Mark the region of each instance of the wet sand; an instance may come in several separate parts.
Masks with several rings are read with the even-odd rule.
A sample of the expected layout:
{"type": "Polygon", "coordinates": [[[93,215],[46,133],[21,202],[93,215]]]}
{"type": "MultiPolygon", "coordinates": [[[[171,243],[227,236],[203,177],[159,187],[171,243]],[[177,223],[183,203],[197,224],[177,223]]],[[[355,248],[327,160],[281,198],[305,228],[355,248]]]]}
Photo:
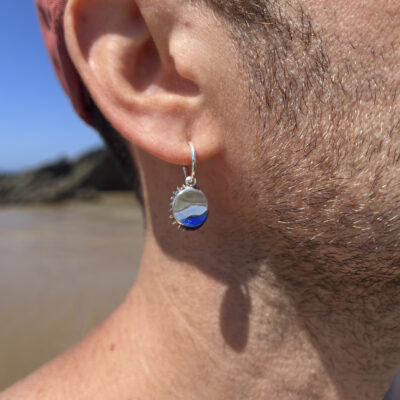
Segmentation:
{"type": "Polygon", "coordinates": [[[51,359],[81,338],[97,325],[122,302],[136,277],[143,245],[143,226],[141,209],[131,195],[106,195],[98,203],[70,203],[54,206],[0,207],[0,391],[51,359]]]}

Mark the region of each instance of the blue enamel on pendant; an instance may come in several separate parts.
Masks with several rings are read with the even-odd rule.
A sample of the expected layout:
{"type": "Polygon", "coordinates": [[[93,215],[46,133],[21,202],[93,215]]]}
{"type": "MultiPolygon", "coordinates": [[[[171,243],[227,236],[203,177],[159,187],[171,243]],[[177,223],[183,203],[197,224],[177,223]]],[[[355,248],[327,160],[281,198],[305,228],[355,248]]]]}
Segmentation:
{"type": "Polygon", "coordinates": [[[208,202],[206,197],[203,192],[195,187],[184,185],[175,192],[172,198],[171,209],[171,214],[174,220],[179,225],[177,226],[187,230],[197,230],[206,222],[208,215],[208,202]]]}
{"type": "Polygon", "coordinates": [[[200,189],[196,188],[196,183],[197,183],[195,175],[196,169],[196,158],[193,144],[190,141],[190,145],[192,154],[192,169],[190,177],[187,174],[186,166],[183,170],[185,178],[185,184],[176,191],[171,198],[171,214],[170,218],[174,220],[174,224],[177,224],[179,228],[187,230],[197,230],[205,223],[208,217],[208,201],[204,193],[200,189]]]}

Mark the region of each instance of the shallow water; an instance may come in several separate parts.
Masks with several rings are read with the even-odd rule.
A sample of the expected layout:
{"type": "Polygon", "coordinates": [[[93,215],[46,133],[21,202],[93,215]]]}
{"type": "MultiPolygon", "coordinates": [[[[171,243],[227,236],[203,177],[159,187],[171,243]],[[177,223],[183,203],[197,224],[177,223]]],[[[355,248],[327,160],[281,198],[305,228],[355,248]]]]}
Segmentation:
{"type": "Polygon", "coordinates": [[[105,318],[124,298],[133,283],[137,273],[143,244],[143,229],[141,209],[131,197],[109,195],[96,204],[72,203],[56,206],[0,207],[0,391],[63,351],[82,337],[105,318]]]}

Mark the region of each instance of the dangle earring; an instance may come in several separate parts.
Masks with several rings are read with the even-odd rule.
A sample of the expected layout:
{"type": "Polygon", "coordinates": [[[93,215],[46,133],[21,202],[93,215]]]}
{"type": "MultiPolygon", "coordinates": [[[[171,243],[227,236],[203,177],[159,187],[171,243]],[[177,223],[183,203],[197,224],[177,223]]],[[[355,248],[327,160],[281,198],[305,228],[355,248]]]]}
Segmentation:
{"type": "Polygon", "coordinates": [[[204,224],[208,216],[208,202],[204,193],[196,187],[197,182],[195,174],[196,174],[196,157],[194,147],[191,141],[189,143],[192,155],[192,166],[191,175],[187,175],[187,167],[182,167],[183,169],[185,179],[185,183],[182,187],[178,187],[171,198],[171,214],[170,218],[174,220],[174,224],[177,224],[179,228],[187,230],[197,230],[204,224]]]}

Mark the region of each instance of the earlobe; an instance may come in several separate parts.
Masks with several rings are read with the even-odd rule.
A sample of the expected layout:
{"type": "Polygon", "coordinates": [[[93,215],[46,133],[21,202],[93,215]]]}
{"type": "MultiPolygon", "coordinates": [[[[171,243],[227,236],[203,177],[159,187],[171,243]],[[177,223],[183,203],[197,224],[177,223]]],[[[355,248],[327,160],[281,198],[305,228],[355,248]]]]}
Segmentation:
{"type": "MultiPolygon", "coordinates": [[[[196,75],[186,68],[184,74],[179,72],[180,60],[171,56],[172,38],[177,38],[173,31],[179,23],[170,12],[165,19],[160,18],[161,9],[158,3],[157,13],[150,7],[141,10],[137,3],[131,0],[69,0],[64,18],[65,34],[69,53],[84,83],[101,111],[114,127],[127,139],[135,145],[165,161],[177,164],[190,164],[189,141],[194,143],[200,162],[218,153],[220,140],[207,130],[210,126],[203,109],[204,101],[200,85],[196,81],[196,75]]],[[[181,35],[179,40],[185,40],[181,35]]]]}

